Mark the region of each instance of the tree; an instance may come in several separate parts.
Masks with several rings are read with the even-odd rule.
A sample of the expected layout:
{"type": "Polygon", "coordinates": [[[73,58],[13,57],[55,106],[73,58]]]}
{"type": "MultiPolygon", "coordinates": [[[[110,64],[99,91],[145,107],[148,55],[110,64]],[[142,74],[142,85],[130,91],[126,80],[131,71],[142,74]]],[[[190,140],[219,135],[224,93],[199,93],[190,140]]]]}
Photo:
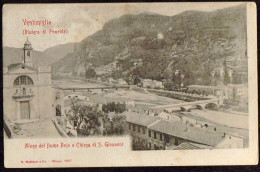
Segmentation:
{"type": "Polygon", "coordinates": [[[123,112],[127,110],[126,107],[125,103],[117,103],[113,102],[106,104],[102,107],[103,111],[99,111],[98,106],[90,106],[79,100],[80,99],[75,99],[75,98],[71,100],[71,109],[66,113],[67,119],[73,125],[77,132],[79,137],[82,137],[92,135],[120,135],[125,133],[126,129],[126,121],[124,116],[118,115],[118,113],[122,113],[123,112]],[[110,120],[107,113],[112,111],[117,113],[111,120],[110,120]]]}
{"type": "Polygon", "coordinates": [[[136,76],[134,79],[134,85],[139,85],[137,84],[141,83],[141,80],[136,76]]]}
{"type": "Polygon", "coordinates": [[[110,112],[121,113],[127,110],[126,105],[125,103],[120,103],[110,102],[108,103],[103,105],[102,107],[102,111],[106,112],[106,113],[110,112]]]}
{"type": "Polygon", "coordinates": [[[165,83],[164,86],[165,89],[168,90],[172,91],[174,88],[174,83],[170,81],[169,81],[165,83]]]}
{"type": "Polygon", "coordinates": [[[71,99],[71,108],[66,115],[68,117],[67,118],[75,128],[77,132],[80,136],[95,135],[99,134],[103,132],[103,123],[105,116],[105,114],[103,112],[99,111],[97,106],[90,106],[85,104],[77,99],[73,98],[75,99],[71,99]]]}
{"type": "Polygon", "coordinates": [[[85,73],[86,78],[92,78],[96,76],[96,73],[94,69],[92,68],[86,70],[86,75],[85,73]]]}

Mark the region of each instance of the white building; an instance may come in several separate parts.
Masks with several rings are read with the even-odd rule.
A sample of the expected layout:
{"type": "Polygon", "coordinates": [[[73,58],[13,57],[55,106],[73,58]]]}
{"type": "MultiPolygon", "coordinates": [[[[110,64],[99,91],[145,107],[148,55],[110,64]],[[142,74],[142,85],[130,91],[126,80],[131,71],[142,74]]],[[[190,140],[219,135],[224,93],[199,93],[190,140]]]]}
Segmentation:
{"type": "Polygon", "coordinates": [[[114,79],[111,77],[109,77],[108,80],[109,83],[114,83],[114,79]]]}
{"type": "Polygon", "coordinates": [[[153,88],[162,88],[160,89],[164,88],[163,83],[161,81],[153,80],[153,88]]]}
{"type": "Polygon", "coordinates": [[[127,85],[127,82],[126,81],[122,79],[118,79],[118,84],[123,85],[127,85]]]}
{"type": "Polygon", "coordinates": [[[150,79],[144,79],[140,82],[142,82],[142,86],[145,88],[150,87],[152,87],[152,80],[150,79]]]}
{"type": "Polygon", "coordinates": [[[51,117],[55,115],[55,109],[54,104],[55,98],[53,94],[51,83],[51,66],[42,66],[34,67],[33,64],[32,47],[31,43],[27,40],[24,45],[23,52],[24,50],[24,55],[21,60],[21,61],[14,64],[9,65],[8,67],[4,67],[3,72],[3,88],[4,110],[4,115],[9,116],[13,121],[22,120],[26,120],[51,117]]]}
{"type": "Polygon", "coordinates": [[[74,99],[85,100],[89,100],[89,97],[86,96],[79,93],[75,93],[71,92],[72,93],[68,93],[64,96],[64,100],[71,99],[76,98],[74,99]]]}

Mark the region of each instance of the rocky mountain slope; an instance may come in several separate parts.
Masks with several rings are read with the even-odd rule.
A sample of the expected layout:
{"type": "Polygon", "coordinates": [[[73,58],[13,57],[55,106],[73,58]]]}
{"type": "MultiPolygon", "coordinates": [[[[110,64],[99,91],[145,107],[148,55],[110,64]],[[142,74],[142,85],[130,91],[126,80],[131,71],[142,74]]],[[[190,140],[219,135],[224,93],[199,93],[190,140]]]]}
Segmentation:
{"type": "Polygon", "coordinates": [[[53,64],[54,70],[62,72],[71,72],[77,75],[84,72],[85,62],[94,69],[102,70],[103,65],[106,74],[126,78],[133,75],[142,78],[149,78],[158,80],[171,78],[174,71],[179,70],[185,77],[186,83],[199,83],[206,80],[209,82],[202,84],[210,84],[211,71],[218,66],[222,64],[225,58],[229,60],[239,59],[246,60],[246,9],[245,5],[242,5],[210,12],[189,11],[170,17],[152,13],[143,13],[136,15],[125,15],[107,22],[101,30],[83,40],[78,46],[77,50],[71,54],[53,64]],[[116,67],[112,68],[110,72],[107,72],[107,66],[116,62],[116,67]],[[81,60],[81,72],[74,72],[78,70],[80,65],[76,63],[81,60]],[[72,66],[77,66],[76,69],[72,66]]]}
{"type": "MultiPolygon", "coordinates": [[[[128,14],[111,20],[106,23],[101,30],[86,38],[75,46],[72,44],[66,44],[57,46],[50,48],[43,52],[33,52],[35,58],[33,63],[40,64],[51,64],[53,73],[58,74],[71,73],[75,75],[85,75],[86,68],[93,70],[94,69],[97,75],[108,77],[112,76],[116,78],[129,78],[129,76],[141,78],[147,78],[159,80],[166,79],[172,80],[175,71],[177,70],[184,75],[184,79],[187,84],[204,84],[209,85],[212,81],[211,72],[223,64],[224,59],[232,62],[237,59],[247,64],[246,49],[246,5],[241,5],[210,12],[192,11],[187,11],[174,16],[164,16],[154,13],[143,13],[135,15],[128,14]]],[[[4,47],[4,65],[16,62],[22,55],[22,50],[19,49],[4,47]]]]}

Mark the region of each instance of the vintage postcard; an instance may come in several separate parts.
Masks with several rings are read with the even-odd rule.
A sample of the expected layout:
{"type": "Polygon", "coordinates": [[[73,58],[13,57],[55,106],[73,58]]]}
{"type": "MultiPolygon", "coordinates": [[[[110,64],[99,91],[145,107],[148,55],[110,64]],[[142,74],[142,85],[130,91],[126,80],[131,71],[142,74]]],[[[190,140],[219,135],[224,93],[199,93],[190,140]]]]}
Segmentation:
{"type": "Polygon", "coordinates": [[[5,168],[46,167],[101,167],[124,166],[178,166],[201,165],[249,165],[258,163],[258,120],[256,7],[255,3],[241,2],[237,3],[156,3],[52,4],[5,4],[2,9],[3,17],[3,58],[4,158],[5,168]]]}

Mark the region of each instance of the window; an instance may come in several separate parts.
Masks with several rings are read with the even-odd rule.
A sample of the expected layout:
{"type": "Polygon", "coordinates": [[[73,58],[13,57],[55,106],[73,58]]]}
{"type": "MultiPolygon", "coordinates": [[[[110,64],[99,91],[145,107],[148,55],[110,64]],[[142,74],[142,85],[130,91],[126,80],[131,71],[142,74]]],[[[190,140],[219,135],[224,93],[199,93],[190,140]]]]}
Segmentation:
{"type": "Polygon", "coordinates": [[[138,126],[138,131],[140,134],[140,126],[138,126]]]}
{"type": "Polygon", "coordinates": [[[29,52],[28,50],[27,55],[30,56],[30,51],[29,52]]]}
{"type": "Polygon", "coordinates": [[[61,105],[57,105],[56,108],[56,116],[61,116],[61,105]]]}
{"type": "Polygon", "coordinates": [[[18,77],[14,80],[14,84],[12,85],[34,85],[33,80],[28,76],[22,75],[24,76],[20,76],[18,77]]]}
{"type": "Polygon", "coordinates": [[[156,132],[154,132],[154,139],[156,139],[156,132]]]}
{"type": "Polygon", "coordinates": [[[174,145],[178,146],[178,143],[177,138],[175,138],[174,145]]]}
{"type": "Polygon", "coordinates": [[[129,130],[131,130],[131,124],[129,124],[129,130]]]}
{"type": "Polygon", "coordinates": [[[135,125],[133,125],[133,131],[135,131],[135,125]]]}
{"type": "Polygon", "coordinates": [[[157,146],[158,145],[154,144],[154,150],[157,150],[157,146]]]}
{"type": "Polygon", "coordinates": [[[149,137],[151,137],[151,131],[149,129],[149,137]]]}
{"type": "Polygon", "coordinates": [[[164,135],[165,139],[165,142],[168,143],[169,143],[170,140],[168,135],[164,135]]]}
{"type": "Polygon", "coordinates": [[[145,134],[145,128],[143,126],[143,134],[145,134]]]}
{"type": "Polygon", "coordinates": [[[160,134],[160,139],[162,142],[162,134],[160,134]]]}
{"type": "Polygon", "coordinates": [[[23,88],[23,95],[26,95],[26,90],[27,89],[23,88]]]}
{"type": "Polygon", "coordinates": [[[151,149],[151,143],[149,143],[149,149],[151,149]]]}
{"type": "Polygon", "coordinates": [[[21,76],[20,81],[22,86],[23,85],[27,85],[26,82],[26,76],[21,76]]]}

